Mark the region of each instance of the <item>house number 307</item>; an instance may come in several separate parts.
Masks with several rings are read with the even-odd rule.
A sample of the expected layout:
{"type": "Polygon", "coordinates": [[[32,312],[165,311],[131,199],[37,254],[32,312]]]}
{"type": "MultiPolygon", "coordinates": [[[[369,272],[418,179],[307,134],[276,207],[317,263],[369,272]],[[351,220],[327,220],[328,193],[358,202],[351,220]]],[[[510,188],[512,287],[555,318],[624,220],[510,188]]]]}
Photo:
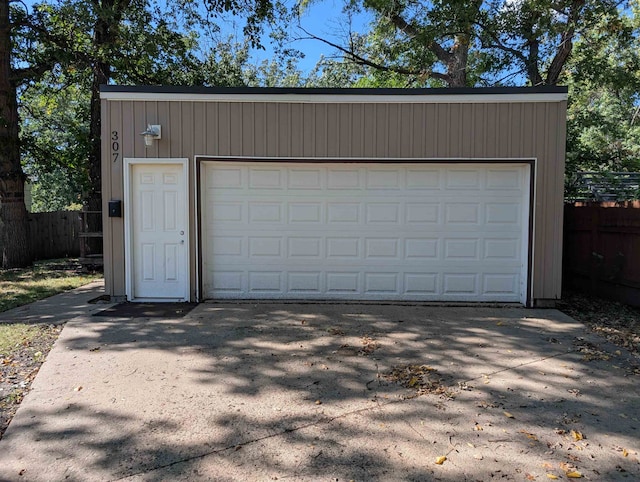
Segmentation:
{"type": "Polygon", "coordinates": [[[119,158],[120,153],[119,152],[120,145],[119,142],[119,136],[118,131],[112,131],[111,134],[111,148],[112,152],[113,162],[116,162],[119,158]]]}

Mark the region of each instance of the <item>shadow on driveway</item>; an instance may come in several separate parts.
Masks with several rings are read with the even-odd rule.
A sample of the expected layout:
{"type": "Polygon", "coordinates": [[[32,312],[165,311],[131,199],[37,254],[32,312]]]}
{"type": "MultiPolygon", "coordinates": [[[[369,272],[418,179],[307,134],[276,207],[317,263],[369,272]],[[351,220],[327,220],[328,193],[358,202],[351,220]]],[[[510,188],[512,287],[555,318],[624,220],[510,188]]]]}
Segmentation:
{"type": "Polygon", "coordinates": [[[555,310],[530,310],[511,308],[462,308],[361,304],[202,304],[183,319],[82,318],[68,323],[0,444],[0,480],[245,480],[549,480],[547,473],[566,480],[568,472],[592,480],[640,480],[638,436],[640,392],[630,357],[599,338],[588,335],[584,326],[555,310]],[[442,455],[448,457],[441,466],[434,462],[442,455]]]}

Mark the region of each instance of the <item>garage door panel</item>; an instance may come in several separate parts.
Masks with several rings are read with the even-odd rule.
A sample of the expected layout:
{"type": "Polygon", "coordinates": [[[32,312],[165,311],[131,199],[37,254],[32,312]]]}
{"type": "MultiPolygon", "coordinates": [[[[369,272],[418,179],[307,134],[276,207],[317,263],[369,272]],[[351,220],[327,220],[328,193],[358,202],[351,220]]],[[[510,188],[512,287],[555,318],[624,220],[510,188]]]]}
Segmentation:
{"type": "Polygon", "coordinates": [[[403,294],[418,296],[432,297],[440,293],[439,287],[440,283],[439,278],[439,274],[435,272],[429,273],[418,272],[420,273],[404,273],[403,279],[404,281],[403,294]]]}
{"type": "Polygon", "coordinates": [[[472,190],[481,189],[482,172],[478,169],[448,169],[446,175],[445,188],[449,190],[453,189],[472,190]]]}
{"type": "Polygon", "coordinates": [[[433,202],[428,203],[409,202],[404,205],[405,219],[405,223],[410,224],[439,224],[441,216],[440,214],[441,208],[440,204],[433,202]]]}
{"type": "Polygon", "coordinates": [[[362,176],[359,169],[348,169],[328,168],[327,175],[327,190],[331,191],[332,190],[357,189],[362,189],[362,176]]]}
{"type": "Polygon", "coordinates": [[[508,190],[506,191],[520,190],[522,187],[522,173],[521,169],[513,169],[503,168],[501,169],[488,169],[487,172],[486,185],[487,189],[503,191],[508,190]]]}
{"type": "Polygon", "coordinates": [[[357,224],[361,222],[362,214],[361,216],[362,207],[361,203],[335,201],[335,202],[328,201],[326,209],[327,215],[327,223],[331,224],[338,223],[342,224],[347,223],[355,223],[357,224]]]}
{"type": "Polygon", "coordinates": [[[373,189],[384,189],[399,190],[403,188],[404,180],[404,172],[398,170],[393,168],[388,168],[384,169],[378,168],[366,169],[366,188],[370,190],[373,189]]]}
{"type": "Polygon", "coordinates": [[[312,294],[321,295],[323,291],[322,284],[322,275],[321,271],[310,272],[308,271],[299,272],[294,271],[287,273],[287,291],[292,293],[301,294],[312,294]]]}
{"type": "Polygon", "coordinates": [[[417,190],[421,191],[428,190],[437,190],[441,189],[441,170],[437,169],[423,168],[418,169],[416,168],[408,168],[406,171],[406,183],[405,187],[408,191],[417,190]]]}
{"type": "Polygon", "coordinates": [[[203,188],[203,285],[205,298],[389,299],[475,301],[520,301],[526,273],[524,266],[527,202],[526,166],[477,165],[452,167],[443,164],[403,165],[360,164],[356,166],[226,162],[204,163],[203,188]]]}
{"type": "Polygon", "coordinates": [[[476,273],[470,273],[444,273],[443,278],[443,295],[471,296],[475,297],[479,295],[478,288],[478,279],[479,275],[476,273]]]}
{"type": "Polygon", "coordinates": [[[519,284],[519,277],[515,274],[505,274],[495,273],[497,274],[488,273],[483,275],[483,288],[482,292],[487,295],[495,294],[504,295],[508,295],[518,288],[519,284]]]}
{"type": "Polygon", "coordinates": [[[454,203],[445,203],[444,207],[445,211],[445,221],[448,225],[457,224],[471,224],[476,225],[480,224],[480,203],[456,202],[454,203]]]}
{"type": "Polygon", "coordinates": [[[461,239],[457,238],[452,239],[444,239],[444,260],[449,261],[460,260],[465,261],[478,259],[478,250],[479,240],[466,238],[461,239]]]}
{"type": "Polygon", "coordinates": [[[323,172],[319,169],[315,168],[294,168],[289,171],[288,181],[287,185],[289,189],[319,190],[323,188],[324,180],[323,172]]]}

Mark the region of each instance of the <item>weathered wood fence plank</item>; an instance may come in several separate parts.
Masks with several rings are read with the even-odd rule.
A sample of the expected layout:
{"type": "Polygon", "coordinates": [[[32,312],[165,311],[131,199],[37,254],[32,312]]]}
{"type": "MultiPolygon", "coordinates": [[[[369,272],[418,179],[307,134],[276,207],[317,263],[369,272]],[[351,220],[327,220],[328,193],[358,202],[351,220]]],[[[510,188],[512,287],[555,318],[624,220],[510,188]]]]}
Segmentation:
{"type": "Polygon", "coordinates": [[[79,213],[74,211],[57,211],[59,212],[33,213],[29,213],[30,236],[31,248],[34,259],[46,259],[66,257],[78,257],[80,253],[80,246],[79,235],[81,228],[81,221],[79,213]]]}

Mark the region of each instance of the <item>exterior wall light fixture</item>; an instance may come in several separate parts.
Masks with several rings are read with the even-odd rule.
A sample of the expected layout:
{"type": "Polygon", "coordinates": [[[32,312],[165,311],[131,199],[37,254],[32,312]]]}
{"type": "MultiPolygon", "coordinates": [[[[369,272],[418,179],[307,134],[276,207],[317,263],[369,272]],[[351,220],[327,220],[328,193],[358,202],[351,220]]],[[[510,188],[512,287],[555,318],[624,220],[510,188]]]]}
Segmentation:
{"type": "Polygon", "coordinates": [[[149,124],[146,130],[140,134],[144,139],[145,147],[149,147],[153,145],[153,140],[157,140],[161,139],[161,125],[153,125],[149,124]]]}

